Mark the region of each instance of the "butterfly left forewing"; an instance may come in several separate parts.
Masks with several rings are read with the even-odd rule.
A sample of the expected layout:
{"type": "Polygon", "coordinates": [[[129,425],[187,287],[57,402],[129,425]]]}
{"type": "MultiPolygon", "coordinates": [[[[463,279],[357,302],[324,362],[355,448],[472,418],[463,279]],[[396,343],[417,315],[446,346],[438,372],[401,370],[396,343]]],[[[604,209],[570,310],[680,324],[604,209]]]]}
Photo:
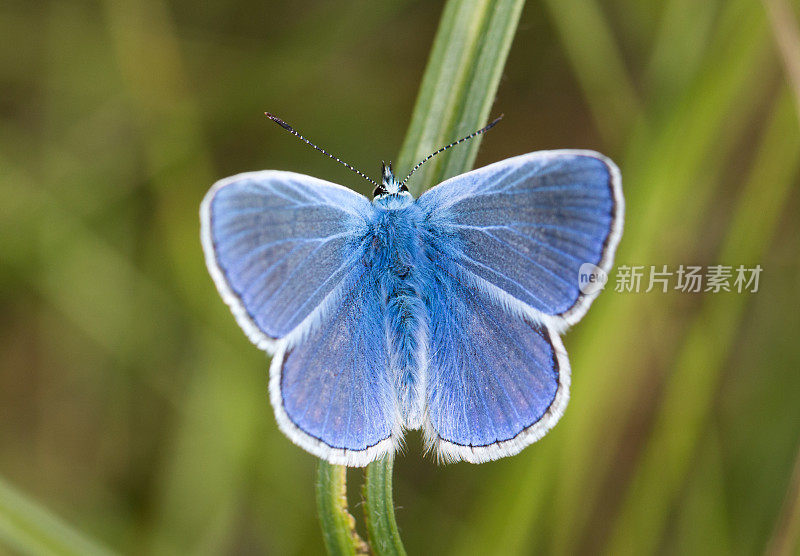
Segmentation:
{"type": "Polygon", "coordinates": [[[353,271],[353,258],[372,207],[366,198],[341,186],[305,175],[279,171],[263,171],[240,174],[217,182],[207,194],[201,206],[201,234],[208,268],[222,296],[251,340],[264,350],[275,351],[279,340],[301,335],[303,329],[319,321],[326,306],[325,300],[337,296],[343,283],[353,271]]]}

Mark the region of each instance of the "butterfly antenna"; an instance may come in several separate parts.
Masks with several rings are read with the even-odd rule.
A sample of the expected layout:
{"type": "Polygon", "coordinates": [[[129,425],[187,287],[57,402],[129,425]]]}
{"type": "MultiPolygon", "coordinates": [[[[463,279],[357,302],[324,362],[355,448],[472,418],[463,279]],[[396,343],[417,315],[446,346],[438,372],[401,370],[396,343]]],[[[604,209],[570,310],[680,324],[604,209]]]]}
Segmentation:
{"type": "Polygon", "coordinates": [[[365,179],[377,187],[379,186],[375,181],[349,164],[314,144],[292,128],[288,123],[268,112],[264,112],[268,118],[305,143],[332,159],[338,162],[365,179]]]}
{"type": "Polygon", "coordinates": [[[504,116],[502,113],[501,115],[484,127],[470,134],[439,149],[428,156],[416,165],[409,173],[401,183],[401,185],[404,185],[415,171],[432,158],[450,148],[475,137],[489,130],[497,124],[504,116]]]}

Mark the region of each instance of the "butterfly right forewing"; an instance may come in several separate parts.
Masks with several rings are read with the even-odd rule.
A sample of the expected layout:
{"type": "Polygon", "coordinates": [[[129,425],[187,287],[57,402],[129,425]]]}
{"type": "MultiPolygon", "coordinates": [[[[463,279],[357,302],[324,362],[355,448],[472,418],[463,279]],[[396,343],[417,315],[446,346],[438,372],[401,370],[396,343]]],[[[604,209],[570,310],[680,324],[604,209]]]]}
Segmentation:
{"type": "Polygon", "coordinates": [[[583,293],[579,286],[579,270],[587,262],[607,273],[610,269],[622,229],[624,207],[619,170],[608,158],[592,151],[561,150],[536,152],[511,158],[450,179],[424,193],[418,201],[433,221],[440,221],[460,250],[456,261],[479,290],[532,319],[561,331],[581,318],[600,290],[583,293]]]}

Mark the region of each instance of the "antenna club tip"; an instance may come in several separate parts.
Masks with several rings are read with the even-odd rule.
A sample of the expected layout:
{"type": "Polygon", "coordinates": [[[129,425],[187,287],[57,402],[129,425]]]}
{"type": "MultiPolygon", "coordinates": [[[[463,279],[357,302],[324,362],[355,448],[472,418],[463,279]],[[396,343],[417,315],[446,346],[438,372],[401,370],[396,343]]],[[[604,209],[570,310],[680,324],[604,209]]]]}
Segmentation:
{"type": "Polygon", "coordinates": [[[274,115],[268,112],[264,112],[264,113],[268,118],[276,123],[285,129],[290,131],[294,131],[293,130],[286,122],[274,115]]]}
{"type": "Polygon", "coordinates": [[[488,124],[487,128],[491,128],[492,127],[501,121],[504,117],[504,113],[501,113],[501,114],[488,124]]]}

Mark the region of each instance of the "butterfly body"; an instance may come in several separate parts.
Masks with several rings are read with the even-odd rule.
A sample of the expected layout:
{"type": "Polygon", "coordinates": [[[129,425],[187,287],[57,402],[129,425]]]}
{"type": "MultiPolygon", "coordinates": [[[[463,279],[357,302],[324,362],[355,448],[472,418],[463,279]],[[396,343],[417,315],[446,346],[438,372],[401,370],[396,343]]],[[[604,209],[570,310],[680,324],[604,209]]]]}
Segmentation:
{"type": "Polygon", "coordinates": [[[623,204],[618,170],[609,159],[590,151],[550,151],[518,156],[451,179],[414,199],[385,167],[373,202],[336,184],[289,172],[266,171],[243,174],[216,183],[201,206],[202,234],[208,267],[222,295],[253,342],[273,355],[270,371],[270,397],[281,429],[299,446],[333,463],[361,466],[398,449],[405,429],[422,429],[427,445],[445,459],[483,462],[516,453],[545,434],[563,414],[569,396],[570,368],[559,334],[582,316],[598,292],[583,293],[578,286],[578,271],[585,262],[607,272],[621,233],[623,204]]]}
{"type": "Polygon", "coordinates": [[[415,429],[421,426],[423,410],[423,386],[427,355],[427,313],[423,298],[424,285],[430,272],[430,264],[426,254],[424,234],[425,224],[424,216],[409,194],[388,194],[373,200],[370,231],[364,241],[364,260],[372,275],[371,279],[381,293],[381,308],[384,318],[383,331],[390,356],[390,367],[386,370],[391,374],[401,419],[405,428],[415,429]]]}

